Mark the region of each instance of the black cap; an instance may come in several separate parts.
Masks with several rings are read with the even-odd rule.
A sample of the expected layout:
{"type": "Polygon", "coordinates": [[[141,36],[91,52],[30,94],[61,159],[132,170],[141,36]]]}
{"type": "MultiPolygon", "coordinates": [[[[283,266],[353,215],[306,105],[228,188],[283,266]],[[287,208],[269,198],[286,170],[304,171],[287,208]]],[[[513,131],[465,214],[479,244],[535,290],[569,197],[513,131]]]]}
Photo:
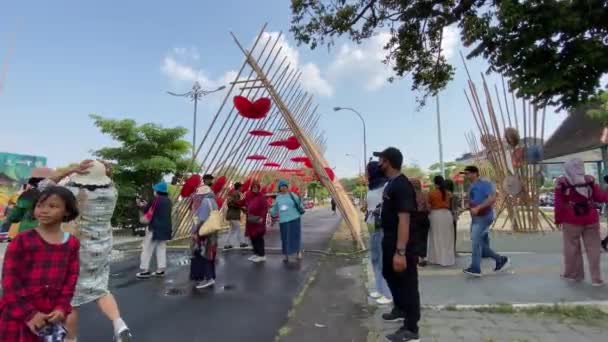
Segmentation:
{"type": "Polygon", "coordinates": [[[461,172],[461,174],[466,173],[472,173],[479,174],[479,168],[473,165],[468,165],[470,166],[466,166],[463,172],[461,172]]]}
{"type": "Polygon", "coordinates": [[[212,180],[215,178],[210,174],[206,174],[203,176],[203,180],[212,180]]]}
{"type": "Polygon", "coordinates": [[[403,156],[400,150],[394,147],[389,147],[387,148],[381,152],[373,152],[373,156],[381,158],[388,161],[389,161],[392,167],[400,170],[403,164],[403,156]]]}

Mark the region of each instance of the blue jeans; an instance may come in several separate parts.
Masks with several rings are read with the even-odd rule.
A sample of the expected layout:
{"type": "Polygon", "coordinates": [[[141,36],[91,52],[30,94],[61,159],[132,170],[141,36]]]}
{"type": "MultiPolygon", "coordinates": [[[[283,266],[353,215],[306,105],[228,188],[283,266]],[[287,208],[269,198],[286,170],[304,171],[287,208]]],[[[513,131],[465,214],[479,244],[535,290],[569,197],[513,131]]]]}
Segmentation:
{"type": "Polygon", "coordinates": [[[473,219],[471,227],[472,251],[472,258],[470,267],[471,271],[481,273],[481,256],[494,259],[497,263],[501,257],[490,248],[489,239],[489,230],[493,220],[491,219],[484,218],[482,219],[473,219]]]}
{"type": "Polygon", "coordinates": [[[388,299],[392,299],[392,295],[385,280],[383,276],[382,267],[383,262],[382,255],[382,250],[383,230],[377,230],[370,234],[370,245],[371,263],[372,263],[375,280],[376,291],[388,299]]]}

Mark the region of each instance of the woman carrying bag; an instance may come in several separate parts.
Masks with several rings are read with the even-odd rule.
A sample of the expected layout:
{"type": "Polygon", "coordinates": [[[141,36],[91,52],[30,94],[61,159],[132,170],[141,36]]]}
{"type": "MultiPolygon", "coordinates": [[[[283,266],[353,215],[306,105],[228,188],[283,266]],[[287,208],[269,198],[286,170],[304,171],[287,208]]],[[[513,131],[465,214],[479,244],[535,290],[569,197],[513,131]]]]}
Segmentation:
{"type": "Polygon", "coordinates": [[[196,193],[193,198],[193,210],[194,220],[191,231],[192,241],[191,245],[192,255],[191,260],[190,279],[197,282],[196,289],[205,289],[214,286],[216,277],[215,266],[218,243],[218,232],[220,228],[220,220],[219,211],[215,196],[209,186],[203,185],[198,188],[196,193]]]}
{"type": "Polygon", "coordinates": [[[155,197],[153,201],[145,206],[140,221],[149,225],[144,238],[141,256],[140,272],[135,275],[139,279],[147,279],[153,276],[160,277],[165,277],[166,261],[166,242],[171,239],[172,231],[172,223],[171,219],[172,207],[172,203],[168,196],[168,186],[166,182],[161,182],[153,186],[155,193],[155,197]],[[152,273],[149,271],[151,259],[154,253],[156,253],[157,265],[157,271],[152,273]]]}
{"type": "Polygon", "coordinates": [[[301,217],[305,212],[300,197],[288,190],[289,183],[282,179],[279,183],[279,193],[276,198],[271,209],[271,216],[279,216],[280,229],[282,245],[282,252],[284,256],[284,262],[288,262],[291,255],[297,255],[298,260],[302,260],[301,233],[301,217]]]}

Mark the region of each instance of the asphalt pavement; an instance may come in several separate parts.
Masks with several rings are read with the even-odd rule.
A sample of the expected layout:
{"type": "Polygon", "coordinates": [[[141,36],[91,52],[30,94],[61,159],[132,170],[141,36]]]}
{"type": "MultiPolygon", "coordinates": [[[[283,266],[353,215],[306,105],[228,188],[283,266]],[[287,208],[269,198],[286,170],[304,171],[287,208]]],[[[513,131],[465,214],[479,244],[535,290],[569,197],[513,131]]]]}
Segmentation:
{"type": "MultiPolygon", "coordinates": [[[[112,267],[111,290],[118,300],[123,317],[132,330],[136,340],[148,342],[163,341],[249,341],[271,342],[287,320],[287,314],[310,273],[318,266],[319,254],[305,254],[303,262],[284,265],[281,255],[269,254],[266,263],[254,264],[246,260],[251,254],[247,251],[234,251],[220,254],[217,270],[218,277],[215,289],[197,291],[189,281],[189,257],[186,251],[169,251],[167,276],[163,279],[137,280],[134,275],[138,271],[139,257],[134,253],[112,267]]],[[[303,220],[303,245],[306,250],[326,250],[332,235],[341,219],[326,209],[318,209],[306,213],[303,220]]],[[[112,325],[102,315],[94,304],[82,307],[79,340],[89,342],[104,342],[112,340],[112,325]]],[[[267,234],[267,247],[281,247],[277,226],[267,234]]]]}

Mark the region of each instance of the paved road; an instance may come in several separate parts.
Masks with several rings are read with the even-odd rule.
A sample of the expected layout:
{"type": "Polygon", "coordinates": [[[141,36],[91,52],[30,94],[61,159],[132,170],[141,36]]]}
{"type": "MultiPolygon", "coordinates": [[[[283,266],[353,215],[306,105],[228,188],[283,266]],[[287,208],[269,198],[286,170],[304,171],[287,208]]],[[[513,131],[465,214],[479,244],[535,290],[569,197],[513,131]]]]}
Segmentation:
{"type": "MultiPolygon", "coordinates": [[[[188,280],[188,257],[184,252],[176,251],[170,253],[168,274],[165,279],[155,279],[144,281],[136,280],[134,275],[138,267],[138,256],[134,255],[119,263],[113,265],[111,287],[119,301],[124,318],[132,329],[137,341],[153,342],[158,341],[254,341],[267,342],[272,341],[278,330],[287,320],[287,315],[309,272],[318,265],[319,255],[308,254],[300,265],[284,265],[280,255],[269,255],[266,264],[251,264],[246,259],[250,255],[237,251],[221,255],[218,266],[218,282],[214,290],[204,291],[194,290],[188,280]]],[[[322,209],[307,213],[304,220],[303,235],[305,249],[326,249],[340,217],[331,215],[328,210],[322,209]]],[[[89,305],[82,308],[81,332],[78,340],[90,342],[105,342],[111,340],[111,324],[103,318],[94,305],[89,305]]],[[[269,247],[280,247],[278,233],[275,229],[269,233],[267,241],[269,247]]]]}

